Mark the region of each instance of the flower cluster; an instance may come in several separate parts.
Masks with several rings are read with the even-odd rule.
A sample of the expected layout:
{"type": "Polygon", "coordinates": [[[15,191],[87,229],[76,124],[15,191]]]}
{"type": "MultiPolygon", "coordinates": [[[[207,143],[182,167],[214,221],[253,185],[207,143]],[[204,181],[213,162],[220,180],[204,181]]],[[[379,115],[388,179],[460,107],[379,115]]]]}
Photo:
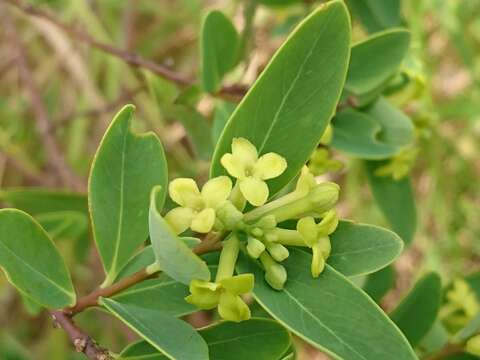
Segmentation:
{"type": "Polygon", "coordinates": [[[312,253],[311,273],[313,277],[318,277],[322,272],[331,249],[329,235],[336,230],[338,222],[337,214],[333,208],[338,200],[339,188],[337,184],[329,182],[317,183],[313,174],[304,166],[293,191],[268,202],[269,190],[266,180],[280,176],[287,168],[287,161],[278,154],[272,152],[259,156],[256,147],[244,138],[235,138],[232,143],[232,152],[224,155],[221,159],[221,163],[232,178],[236,179],[234,186],[230,177],[222,176],[210,179],[200,191],[193,179],[176,179],[170,183],[169,192],[171,199],[179,205],[166,214],[165,218],[177,235],[189,229],[199,233],[218,232],[226,238],[223,243],[215,281],[193,280],[190,285],[190,294],[185,300],[202,309],[212,309],[217,307],[221,318],[232,321],[241,321],[250,318],[250,310],[241,296],[251,291],[254,283],[253,274],[234,275],[235,266],[240,250],[259,263],[263,269],[265,281],[274,289],[282,290],[287,280],[287,270],[281,263],[290,256],[288,247],[293,246],[310,248],[312,253]],[[296,229],[288,228],[287,220],[296,220],[296,229]],[[248,211],[244,210],[247,202],[254,207],[248,211]]]}

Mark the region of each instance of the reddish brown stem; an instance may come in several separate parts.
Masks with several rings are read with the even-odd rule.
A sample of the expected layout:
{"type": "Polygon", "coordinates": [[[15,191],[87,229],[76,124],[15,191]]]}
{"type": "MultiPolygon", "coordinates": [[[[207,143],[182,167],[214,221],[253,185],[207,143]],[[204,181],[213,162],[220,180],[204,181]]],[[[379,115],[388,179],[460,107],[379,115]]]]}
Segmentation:
{"type": "Polygon", "coordinates": [[[51,311],[50,313],[56,325],[64,330],[67,334],[76,351],[84,353],[87,358],[93,360],[107,360],[112,359],[108,350],[99,346],[93,339],[74,323],[72,318],[69,315],[62,311],[51,311]]]}

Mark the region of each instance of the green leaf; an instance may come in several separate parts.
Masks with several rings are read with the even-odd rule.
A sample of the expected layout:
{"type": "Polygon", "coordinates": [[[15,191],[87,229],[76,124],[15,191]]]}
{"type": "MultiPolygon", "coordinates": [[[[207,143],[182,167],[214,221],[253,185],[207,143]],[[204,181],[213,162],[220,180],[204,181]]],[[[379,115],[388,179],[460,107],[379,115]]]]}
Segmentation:
{"type": "Polygon", "coordinates": [[[200,41],[201,46],[202,72],[202,83],[206,91],[214,93],[219,89],[223,76],[235,66],[237,58],[237,53],[239,45],[239,40],[237,32],[235,28],[227,17],[220,11],[215,10],[208,13],[203,23],[200,41]]]}
{"type": "Polygon", "coordinates": [[[0,190],[0,200],[5,201],[9,206],[17,208],[33,215],[59,211],[78,211],[87,214],[88,210],[87,198],[84,194],[38,188],[8,188],[0,190]]]}
{"type": "Polygon", "coordinates": [[[362,23],[369,32],[374,32],[399,25],[401,20],[400,15],[400,0],[346,0],[348,6],[354,15],[359,18],[362,23]]]}
{"type": "Polygon", "coordinates": [[[75,240],[86,235],[89,225],[87,215],[81,212],[75,211],[57,211],[55,212],[43,213],[36,216],[36,219],[47,232],[53,240],[57,240],[68,239],[75,240]]]}
{"type": "Polygon", "coordinates": [[[416,208],[413,191],[409,177],[407,177],[397,181],[390,177],[375,176],[375,170],[385,162],[366,161],[366,167],[367,175],[374,198],[391,227],[404,241],[406,245],[410,244],[413,240],[416,229],[417,221],[416,208]]]}
{"type": "Polygon", "coordinates": [[[9,281],[23,293],[35,301],[48,308],[56,309],[75,305],[76,297],[69,273],[64,261],[50,238],[43,228],[29,215],[21,210],[13,209],[0,209],[0,265],[3,269],[9,281]]]}
{"type": "Polygon", "coordinates": [[[475,335],[480,331],[480,313],[479,313],[468,322],[466,326],[457,332],[454,336],[452,340],[452,342],[459,343],[466,341],[466,340],[475,335]]]}
{"type": "Polygon", "coordinates": [[[187,286],[172,279],[165,274],[160,274],[158,278],[143,281],[127,289],[119,294],[114,296],[112,299],[126,305],[138,306],[147,309],[155,310],[176,317],[193,313],[199,311],[196,307],[186,302],[184,298],[190,294],[189,290],[187,286]]]}
{"type": "Polygon", "coordinates": [[[190,248],[178,237],[173,232],[158,211],[156,204],[157,193],[162,190],[157,187],[152,190],[151,199],[149,221],[150,237],[157,262],[162,270],[172,278],[184,284],[189,285],[192,279],[206,280],[210,280],[210,272],[207,265],[201,258],[194,254],[190,248]]]}
{"type": "Polygon", "coordinates": [[[374,34],[365,40],[354,45],[352,49],[350,63],[345,87],[347,91],[356,95],[361,95],[370,92],[379,87],[388,79],[397,73],[403,60],[405,57],[409,48],[410,40],[410,33],[402,29],[393,29],[374,34]]]}
{"type": "Polygon", "coordinates": [[[363,159],[383,159],[388,158],[396,154],[405,146],[412,143],[414,138],[414,130],[412,122],[406,115],[383,98],[380,98],[371,106],[361,112],[356,110],[350,109],[339,112],[332,121],[333,129],[333,136],[331,146],[339,150],[363,159]]]}
{"type": "Polygon", "coordinates": [[[272,6],[284,6],[293,4],[301,2],[303,0],[260,0],[259,2],[265,5],[272,6]]]}
{"type": "Polygon", "coordinates": [[[276,319],[301,338],[336,359],[361,360],[388,360],[395,353],[395,360],[413,360],[417,358],[404,336],[393,323],[371,299],[342,275],[328,265],[319,278],[312,278],[310,271],[311,256],[304,252],[292,249],[289,258],[283,262],[289,275],[284,291],[275,291],[264,281],[263,272],[258,265],[242,256],[238,269],[242,272],[253,272],[255,276],[255,287],[253,291],[256,300],[276,319]]]}
{"type": "Polygon", "coordinates": [[[124,304],[107,298],[101,298],[100,303],[111,313],[118,318],[144,339],[151,345],[171,359],[180,360],[206,360],[209,358],[207,345],[201,336],[187,323],[174,317],[155,310],[147,309],[137,306],[124,304]]]}
{"type": "Polygon", "coordinates": [[[323,5],[301,22],[278,51],[231,116],[217,144],[212,161],[211,177],[227,174],[220,163],[221,156],[231,151],[232,139],[236,137],[247,138],[258,150],[259,154],[274,152],[284,157],[288,163],[288,168],[281,176],[269,181],[270,195],[274,194],[287,184],[294,178],[311,155],[335,110],[345,79],[349,57],[350,35],[350,22],[347,10],[342,1],[334,0],[323,5]]]}
{"type": "Polygon", "coordinates": [[[335,232],[330,236],[332,249],[331,254],[328,259],[328,264],[341,273],[346,276],[352,276],[368,274],[378,271],[391,263],[400,255],[403,248],[403,241],[393,232],[383,228],[371,225],[354,223],[349,221],[341,221],[335,232]]]}
{"type": "Polygon", "coordinates": [[[451,335],[446,329],[439,318],[434,323],[430,330],[424,337],[418,347],[424,354],[430,354],[435,353],[441,350],[449,341],[451,335]]]}
{"type": "Polygon", "coordinates": [[[158,207],[163,204],[167,182],[167,166],[162,146],[156,135],[150,132],[142,135],[133,134],[130,129],[134,110],[133,106],[127,105],[116,115],[105,135],[96,154],[92,167],[89,184],[89,199],[94,237],[107,275],[105,283],[111,283],[119,271],[146,239],[148,235],[148,213],[149,195],[152,187],[160,184],[163,190],[158,194],[158,207]]]}
{"type": "MultiPolygon", "coordinates": [[[[274,321],[266,319],[254,319],[256,318],[238,323],[230,322],[223,322],[200,329],[199,334],[203,337],[207,344],[209,349],[209,360],[243,360],[247,359],[266,360],[279,359],[282,354],[287,350],[290,344],[290,338],[289,334],[281,325],[274,321]]],[[[138,360],[142,359],[157,360],[161,360],[166,359],[157,350],[144,341],[133,344],[124,349],[120,355],[122,360],[138,360]]]]}
{"type": "Polygon", "coordinates": [[[405,335],[413,347],[417,346],[430,330],[436,320],[441,303],[442,290],[440,277],[435,273],[429,273],[422,277],[408,294],[390,315],[391,318],[405,335]]]}
{"type": "Polygon", "coordinates": [[[368,276],[362,288],[375,302],[379,303],[381,300],[387,293],[395,284],[395,280],[396,274],[394,269],[392,266],[388,266],[383,269],[368,276]]]}

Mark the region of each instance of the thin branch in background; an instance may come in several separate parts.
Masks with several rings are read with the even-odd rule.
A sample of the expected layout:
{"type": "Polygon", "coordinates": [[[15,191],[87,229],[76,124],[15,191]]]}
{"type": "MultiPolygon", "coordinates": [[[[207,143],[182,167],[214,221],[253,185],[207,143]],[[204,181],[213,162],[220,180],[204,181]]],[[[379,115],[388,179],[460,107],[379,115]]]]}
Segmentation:
{"type": "MultiPolygon", "coordinates": [[[[195,84],[195,81],[175,72],[168,68],[148,59],[142,57],[136,53],[114,47],[114,46],[96,40],[88,34],[58,20],[53,16],[43,11],[25,3],[19,0],[2,0],[27,14],[41,18],[50,22],[77,39],[86,43],[93,47],[101,50],[109,54],[117,57],[132,66],[146,69],[160,76],[181,86],[187,87],[195,84]]],[[[238,85],[233,85],[229,86],[224,86],[216,95],[228,98],[237,98],[246,94],[248,88],[238,85]]]]}
{"type": "Polygon", "coordinates": [[[84,353],[88,359],[95,360],[108,360],[112,359],[108,350],[98,345],[93,339],[74,323],[73,319],[69,315],[62,311],[51,311],[50,313],[56,325],[64,330],[67,334],[76,351],[84,353]]]}
{"type": "Polygon", "coordinates": [[[58,175],[63,184],[72,188],[78,191],[85,191],[86,187],[84,182],[75,175],[66,162],[56,141],[50,131],[51,123],[48,112],[42,99],[39,90],[33,80],[33,75],[27,61],[21,42],[17,35],[16,30],[11,18],[8,15],[3,18],[16,55],[17,64],[21,80],[30,98],[32,107],[35,117],[37,130],[44,145],[48,156],[48,160],[51,167],[58,175]]]}
{"type": "Polygon", "coordinates": [[[33,172],[23,164],[14,157],[6,153],[1,154],[6,160],[6,164],[11,166],[19,173],[23,176],[27,182],[33,185],[38,185],[45,186],[49,187],[54,185],[53,180],[50,176],[46,176],[43,174],[37,174],[33,172]]]}

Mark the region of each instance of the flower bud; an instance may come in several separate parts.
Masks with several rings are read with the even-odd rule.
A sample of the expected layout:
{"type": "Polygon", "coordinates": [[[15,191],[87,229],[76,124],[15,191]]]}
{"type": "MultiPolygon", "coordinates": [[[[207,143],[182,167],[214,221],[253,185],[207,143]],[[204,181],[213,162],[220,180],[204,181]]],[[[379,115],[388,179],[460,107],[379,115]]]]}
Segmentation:
{"type": "Polygon", "coordinates": [[[274,289],[278,290],[282,290],[287,279],[287,273],[285,268],[281,265],[275,262],[275,261],[267,252],[263,252],[260,257],[260,261],[261,261],[265,271],[265,279],[270,286],[274,289]]]}
{"type": "Polygon", "coordinates": [[[252,258],[257,259],[265,250],[265,245],[260,241],[259,240],[252,237],[248,237],[247,244],[246,248],[248,253],[252,258]]]}
{"type": "Polygon", "coordinates": [[[287,248],[284,246],[280,244],[275,243],[271,243],[267,245],[267,248],[270,254],[273,258],[275,260],[279,262],[280,262],[284,260],[289,257],[289,252],[287,248]]]}
{"type": "Polygon", "coordinates": [[[310,203],[312,204],[312,211],[313,211],[319,214],[323,213],[329,210],[337,203],[340,189],[339,185],[332,182],[326,182],[318,185],[310,191],[309,196],[310,203]]]}
{"type": "Polygon", "coordinates": [[[263,230],[262,229],[258,227],[254,227],[250,232],[252,236],[253,236],[257,238],[261,238],[264,234],[263,230]]]}

